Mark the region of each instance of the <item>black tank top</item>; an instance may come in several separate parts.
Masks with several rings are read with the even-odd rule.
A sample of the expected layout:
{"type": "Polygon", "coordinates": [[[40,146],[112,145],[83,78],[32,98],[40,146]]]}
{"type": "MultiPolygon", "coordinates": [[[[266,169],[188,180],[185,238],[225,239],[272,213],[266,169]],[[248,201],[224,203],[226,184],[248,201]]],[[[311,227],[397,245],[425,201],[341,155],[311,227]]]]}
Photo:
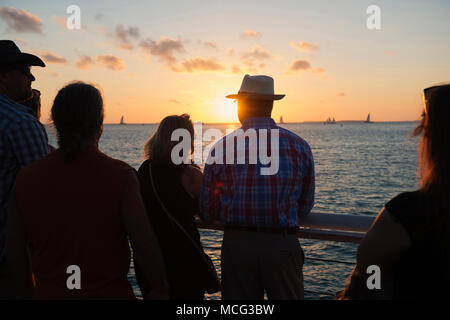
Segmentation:
{"type": "Polygon", "coordinates": [[[394,286],[393,299],[441,299],[450,297],[450,252],[448,223],[444,222],[448,213],[441,210],[429,210],[436,207],[438,202],[430,196],[420,191],[402,193],[391,200],[385,206],[393,218],[405,228],[411,240],[411,247],[407,250],[394,267],[394,286]]]}
{"type": "MultiPolygon", "coordinates": [[[[165,262],[171,298],[189,298],[189,291],[204,292],[204,280],[201,272],[203,261],[197,250],[192,243],[180,229],[167,216],[156,199],[149,177],[149,164],[150,160],[146,160],[139,168],[138,173],[143,200],[146,208],[148,217],[158,239],[165,262]]],[[[185,190],[182,183],[182,175],[185,165],[178,166],[172,165],[162,165],[152,163],[152,176],[158,195],[171,215],[180,223],[194,241],[201,247],[200,236],[194,222],[194,215],[198,213],[198,204],[185,190]]]]}

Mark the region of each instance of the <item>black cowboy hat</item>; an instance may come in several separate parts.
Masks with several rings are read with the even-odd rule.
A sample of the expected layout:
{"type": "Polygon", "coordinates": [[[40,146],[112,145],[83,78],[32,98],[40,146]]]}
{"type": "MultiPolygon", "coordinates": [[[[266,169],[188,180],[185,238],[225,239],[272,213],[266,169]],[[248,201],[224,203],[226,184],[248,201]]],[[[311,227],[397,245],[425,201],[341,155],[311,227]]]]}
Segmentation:
{"type": "Polygon", "coordinates": [[[0,40],[0,66],[5,66],[17,63],[26,63],[31,66],[38,66],[45,67],[45,63],[38,57],[34,55],[26,53],[21,52],[17,45],[13,41],[9,40],[0,40]]]}

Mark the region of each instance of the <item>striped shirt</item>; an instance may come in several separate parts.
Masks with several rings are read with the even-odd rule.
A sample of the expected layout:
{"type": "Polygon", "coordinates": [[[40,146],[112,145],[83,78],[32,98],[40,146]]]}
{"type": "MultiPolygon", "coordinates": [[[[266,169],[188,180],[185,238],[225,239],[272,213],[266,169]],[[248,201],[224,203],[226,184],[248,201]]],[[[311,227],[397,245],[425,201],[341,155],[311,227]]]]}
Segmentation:
{"type": "MultiPolygon", "coordinates": [[[[238,152],[233,152],[235,161],[232,165],[229,161],[213,162],[211,158],[218,159],[216,154],[222,150],[225,161],[227,150],[226,144],[238,139],[230,139],[233,133],[218,141],[211,150],[204,170],[200,202],[200,217],[207,221],[220,220],[222,225],[229,226],[284,228],[299,227],[299,216],[308,214],[312,209],[314,202],[315,181],[313,157],[308,143],[295,134],[283,128],[277,126],[272,118],[251,118],[244,121],[241,128],[246,134],[251,127],[258,133],[257,155],[260,153],[261,137],[267,138],[266,144],[268,150],[267,154],[276,156],[275,147],[270,145],[271,137],[275,133],[272,129],[278,129],[278,171],[274,174],[263,175],[261,169],[269,167],[271,164],[262,164],[260,157],[253,165],[250,159],[250,139],[246,139],[245,152],[247,156],[245,164],[238,164],[238,152]],[[262,136],[260,129],[266,129],[267,135],[262,136]]],[[[235,151],[240,148],[234,143],[235,151]]]]}
{"type": "Polygon", "coordinates": [[[48,153],[47,137],[44,126],[32,115],[30,109],[15,102],[0,94],[0,261],[4,260],[4,251],[6,234],[7,214],[7,207],[11,191],[18,173],[20,169],[44,156],[48,153]]]}

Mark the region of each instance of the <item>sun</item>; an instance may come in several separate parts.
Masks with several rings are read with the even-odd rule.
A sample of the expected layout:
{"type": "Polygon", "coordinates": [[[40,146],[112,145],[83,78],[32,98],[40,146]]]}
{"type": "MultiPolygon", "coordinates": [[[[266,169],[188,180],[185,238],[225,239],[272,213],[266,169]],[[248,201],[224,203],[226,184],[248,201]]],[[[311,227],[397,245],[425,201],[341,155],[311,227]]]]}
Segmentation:
{"type": "Polygon", "coordinates": [[[218,123],[219,122],[226,123],[231,123],[238,122],[237,111],[237,104],[235,100],[229,99],[227,99],[222,96],[222,97],[214,99],[212,103],[213,106],[215,111],[214,114],[214,118],[216,118],[218,123]]]}

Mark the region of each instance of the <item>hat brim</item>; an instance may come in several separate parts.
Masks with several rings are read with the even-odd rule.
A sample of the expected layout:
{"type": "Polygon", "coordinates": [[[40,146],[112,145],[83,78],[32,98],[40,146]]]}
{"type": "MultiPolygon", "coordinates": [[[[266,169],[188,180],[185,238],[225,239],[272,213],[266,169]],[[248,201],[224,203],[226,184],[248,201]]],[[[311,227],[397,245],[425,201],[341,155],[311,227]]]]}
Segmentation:
{"type": "Polygon", "coordinates": [[[44,67],[46,66],[44,62],[38,57],[34,55],[26,53],[22,53],[18,54],[15,54],[11,56],[2,57],[0,65],[8,65],[16,63],[26,63],[31,66],[37,66],[44,67]]]}
{"type": "Polygon", "coordinates": [[[285,97],[285,95],[279,95],[281,94],[275,95],[256,94],[252,93],[239,93],[237,94],[227,95],[226,98],[231,99],[238,99],[236,100],[243,99],[263,100],[279,100],[285,97]]]}

